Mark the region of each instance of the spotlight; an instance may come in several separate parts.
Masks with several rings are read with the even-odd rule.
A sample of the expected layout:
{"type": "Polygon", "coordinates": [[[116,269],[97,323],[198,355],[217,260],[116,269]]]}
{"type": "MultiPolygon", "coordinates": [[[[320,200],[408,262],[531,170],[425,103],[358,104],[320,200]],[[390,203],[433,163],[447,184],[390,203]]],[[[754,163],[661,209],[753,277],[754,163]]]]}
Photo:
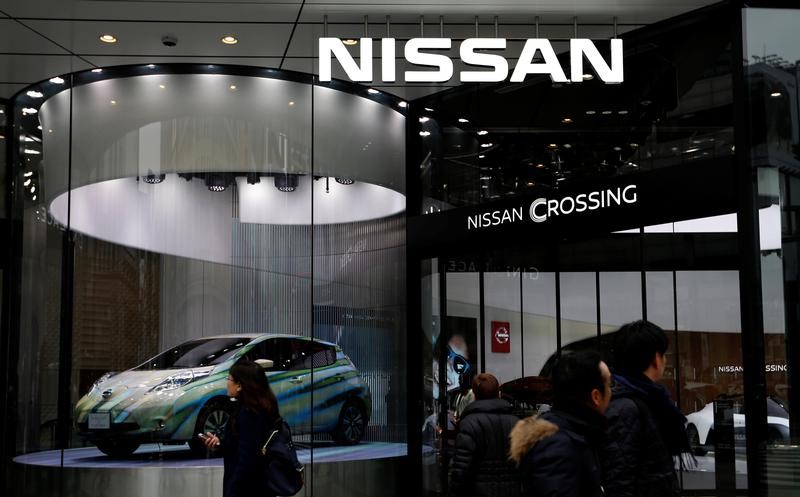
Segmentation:
{"type": "Polygon", "coordinates": [[[355,182],[352,178],[335,177],[335,181],[340,184],[345,185],[351,185],[355,183],[355,182]]]}
{"type": "Polygon", "coordinates": [[[352,46],[357,45],[359,40],[354,38],[344,38],[343,40],[342,38],[342,43],[347,46],[352,46]]]}
{"type": "Polygon", "coordinates": [[[233,36],[229,35],[228,35],[221,38],[221,42],[225,44],[231,45],[236,44],[238,43],[238,39],[233,36]]]}
{"type": "Polygon", "coordinates": [[[64,84],[65,80],[63,78],[59,77],[54,77],[49,80],[49,81],[54,84],[64,84]]]}
{"type": "Polygon", "coordinates": [[[208,189],[213,192],[221,192],[225,191],[229,184],[229,178],[222,174],[207,174],[205,178],[205,183],[208,189]]]}
{"type": "Polygon", "coordinates": [[[149,174],[143,177],[142,180],[144,183],[151,184],[159,184],[165,180],[165,173],[159,174],[149,174]]]}
{"type": "Polygon", "coordinates": [[[247,183],[251,185],[254,185],[260,183],[260,178],[258,174],[259,173],[248,173],[246,177],[247,183]]]}
{"type": "Polygon", "coordinates": [[[279,191],[288,193],[295,191],[299,183],[298,176],[294,174],[280,174],[274,177],[274,185],[279,191]]]}
{"type": "Polygon", "coordinates": [[[102,72],[102,68],[96,68],[91,70],[92,73],[100,73],[102,72]]]}
{"type": "Polygon", "coordinates": [[[33,90],[27,91],[26,95],[32,98],[41,98],[43,97],[43,93],[38,91],[33,90]]]}
{"type": "Polygon", "coordinates": [[[105,43],[116,43],[118,39],[114,36],[110,34],[104,34],[99,37],[100,41],[104,42],[105,43]]]}

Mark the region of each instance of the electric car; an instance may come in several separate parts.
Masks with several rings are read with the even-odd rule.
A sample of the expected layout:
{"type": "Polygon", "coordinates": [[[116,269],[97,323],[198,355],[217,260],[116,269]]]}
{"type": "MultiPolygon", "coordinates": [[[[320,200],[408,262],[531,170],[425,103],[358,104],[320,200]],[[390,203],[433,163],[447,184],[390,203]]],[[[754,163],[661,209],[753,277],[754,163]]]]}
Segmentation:
{"type": "MultiPolygon", "coordinates": [[[[701,450],[714,445],[714,417],[713,402],[709,402],[701,409],[686,416],[687,420],[686,427],[688,437],[693,448],[701,450]]],[[[789,415],[783,404],[769,396],[767,402],[768,444],[780,444],[789,442],[789,415]]],[[[745,414],[733,413],[734,438],[737,445],[741,445],[745,439],[745,414]]]]}
{"type": "Polygon", "coordinates": [[[291,335],[262,334],[258,335],[227,335],[191,340],[170,349],[129,370],[118,373],[108,372],[96,381],[89,392],[75,406],[75,419],[79,434],[109,456],[124,456],[133,453],[141,443],[154,442],[169,444],[187,443],[198,456],[206,452],[197,437],[197,433],[221,433],[231,413],[231,402],[226,393],[226,380],[230,367],[241,357],[260,361],[278,401],[281,414],[296,433],[330,433],[335,440],[344,444],[357,444],[364,435],[371,413],[371,391],[351,361],[336,344],[291,335]]]}

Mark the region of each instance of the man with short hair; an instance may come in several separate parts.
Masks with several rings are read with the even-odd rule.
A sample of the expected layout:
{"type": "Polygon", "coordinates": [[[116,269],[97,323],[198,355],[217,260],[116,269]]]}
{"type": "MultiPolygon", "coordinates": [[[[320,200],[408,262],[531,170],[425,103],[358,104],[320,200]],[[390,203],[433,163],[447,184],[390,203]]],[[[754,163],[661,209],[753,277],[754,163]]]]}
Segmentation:
{"type": "Polygon", "coordinates": [[[691,453],[684,426],[686,421],[672,400],[669,391],[657,382],[663,377],[666,364],[665,354],[668,347],[668,338],[661,328],[649,321],[637,321],[622,326],[614,339],[614,385],[612,400],[606,415],[608,422],[608,443],[602,450],[604,488],[608,497],[678,497],[681,493],[673,457],[691,453]]]}
{"type": "Polygon", "coordinates": [[[466,406],[460,416],[459,427],[451,469],[449,494],[454,497],[518,497],[520,493],[519,472],[508,459],[510,432],[519,419],[511,413],[512,407],[508,402],[499,398],[500,392],[499,383],[496,377],[487,373],[481,373],[474,377],[471,385],[475,400],[466,406]]]}
{"type": "Polygon", "coordinates": [[[603,495],[597,450],[605,444],[605,412],[611,397],[611,373],[596,351],[584,350],[572,352],[563,352],[553,368],[553,409],[541,415],[524,419],[515,426],[511,435],[511,457],[520,466],[523,497],[599,497],[603,495]]]}

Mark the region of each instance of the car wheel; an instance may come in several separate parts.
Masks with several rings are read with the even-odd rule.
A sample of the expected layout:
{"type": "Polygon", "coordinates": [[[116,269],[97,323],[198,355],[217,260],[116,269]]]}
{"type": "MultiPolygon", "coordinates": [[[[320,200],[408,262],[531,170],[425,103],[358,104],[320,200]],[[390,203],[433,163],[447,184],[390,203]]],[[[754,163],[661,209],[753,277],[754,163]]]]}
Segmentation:
{"type": "Polygon", "coordinates": [[[229,409],[223,401],[216,400],[208,403],[200,412],[197,419],[192,439],[189,440],[189,446],[193,453],[198,456],[203,457],[207,455],[207,448],[196,435],[199,433],[206,433],[210,432],[220,436],[224,433],[224,429],[230,417],[229,409]]]}
{"type": "Polygon", "coordinates": [[[134,453],[139,448],[140,443],[128,441],[110,440],[106,440],[102,441],[96,441],[95,444],[98,449],[105,454],[111,457],[127,457],[134,453]]]}
{"type": "Polygon", "coordinates": [[[337,442],[347,445],[353,445],[359,443],[364,435],[367,423],[367,419],[363,409],[355,400],[348,400],[344,405],[340,414],[338,424],[334,437],[337,442]]]}
{"type": "Polygon", "coordinates": [[[700,443],[699,438],[699,434],[697,428],[693,424],[689,424],[686,429],[687,437],[689,441],[690,446],[694,454],[700,456],[706,455],[707,451],[700,443]]]}

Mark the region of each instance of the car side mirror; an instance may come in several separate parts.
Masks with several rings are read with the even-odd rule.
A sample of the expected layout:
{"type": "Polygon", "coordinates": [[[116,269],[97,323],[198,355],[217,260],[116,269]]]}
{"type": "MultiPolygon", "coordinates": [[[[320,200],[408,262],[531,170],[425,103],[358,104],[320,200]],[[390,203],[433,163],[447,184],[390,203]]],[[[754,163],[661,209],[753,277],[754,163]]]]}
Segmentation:
{"type": "Polygon", "coordinates": [[[254,362],[259,365],[262,369],[271,369],[275,363],[271,360],[265,359],[258,359],[254,361],[254,362]]]}

